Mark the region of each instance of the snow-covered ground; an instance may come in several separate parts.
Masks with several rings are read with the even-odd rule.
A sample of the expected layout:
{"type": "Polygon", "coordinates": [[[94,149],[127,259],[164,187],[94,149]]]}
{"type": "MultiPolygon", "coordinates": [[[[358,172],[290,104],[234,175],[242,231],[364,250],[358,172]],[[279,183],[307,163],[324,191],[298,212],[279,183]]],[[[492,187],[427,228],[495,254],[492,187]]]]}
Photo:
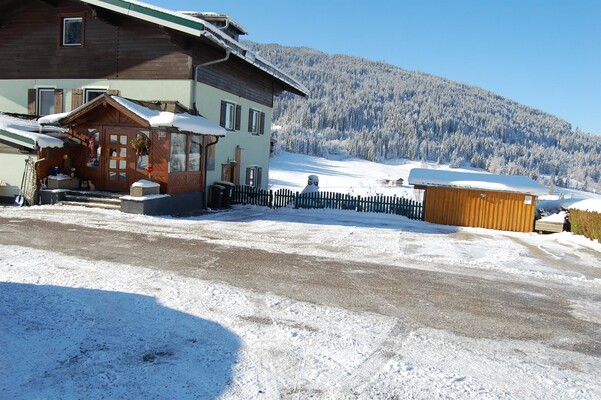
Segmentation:
{"type": "MultiPolygon", "coordinates": [[[[590,353],[566,350],[541,341],[465,337],[443,329],[404,326],[402,318],[297,301],[265,292],[253,291],[214,281],[205,281],[162,270],[122,264],[118,261],[95,261],[29,247],[9,246],[0,237],[0,389],[0,398],[220,398],[229,399],[268,398],[383,399],[388,398],[601,399],[599,349],[590,353]]],[[[601,244],[567,233],[544,235],[502,232],[434,225],[397,216],[333,210],[305,210],[240,207],[219,213],[189,218],[158,218],[71,207],[46,206],[25,208],[0,207],[0,221],[17,225],[21,219],[68,223],[104,230],[147,234],[153,241],[165,237],[198,239],[233,250],[247,248],[349,261],[366,262],[393,267],[445,272],[500,282],[526,282],[548,290],[560,287],[574,294],[570,306],[573,318],[595,324],[597,340],[601,334],[601,244]]],[[[273,186],[303,188],[309,174],[319,175],[323,190],[346,187],[376,190],[374,174],[407,176],[408,168],[403,164],[391,173],[389,166],[284,155],[272,161],[273,186]]]]}
{"type": "MultiPolygon", "coordinates": [[[[402,160],[392,160],[385,163],[376,163],[365,160],[355,159],[327,159],[285,152],[281,152],[278,156],[274,157],[270,164],[270,184],[274,189],[286,188],[301,192],[307,183],[308,175],[318,175],[320,190],[362,195],[395,195],[407,197],[413,196],[413,189],[408,184],[408,177],[412,168],[423,168],[447,170],[451,169],[448,165],[402,160]],[[396,179],[403,178],[404,184],[400,187],[392,187],[383,185],[379,182],[384,176],[396,179]]],[[[556,195],[561,195],[566,197],[593,198],[601,200],[601,195],[567,188],[556,187],[556,195]]],[[[480,169],[466,168],[460,168],[452,171],[469,172],[486,172],[480,169]]]]}

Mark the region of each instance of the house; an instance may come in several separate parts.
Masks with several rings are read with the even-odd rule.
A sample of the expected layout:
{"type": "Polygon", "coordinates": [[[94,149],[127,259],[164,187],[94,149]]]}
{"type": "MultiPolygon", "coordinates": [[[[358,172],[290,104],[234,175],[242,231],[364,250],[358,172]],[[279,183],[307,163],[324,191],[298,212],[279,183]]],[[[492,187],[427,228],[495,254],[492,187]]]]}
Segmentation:
{"type": "Polygon", "coordinates": [[[0,204],[12,204],[15,200],[15,196],[22,194],[22,189],[28,203],[35,203],[37,180],[32,172],[37,164],[45,161],[46,157],[41,155],[43,151],[49,158],[55,150],[61,149],[61,156],[67,155],[76,151],[76,143],[68,140],[65,130],[51,127],[42,127],[32,116],[0,113],[0,204]]]}
{"type": "Polygon", "coordinates": [[[384,186],[388,186],[392,187],[397,186],[402,186],[405,179],[401,178],[388,176],[385,176],[379,179],[379,183],[383,185],[384,186]]]}
{"type": "Polygon", "coordinates": [[[475,227],[522,232],[533,232],[537,196],[548,194],[548,188],[524,176],[512,176],[481,173],[463,172],[415,168],[410,171],[408,182],[417,189],[424,190],[424,220],[432,223],[470,227],[475,227]]]}
{"type": "MultiPolygon", "coordinates": [[[[270,150],[271,119],[274,97],[286,92],[305,97],[309,92],[303,85],[250,50],[237,39],[247,32],[240,24],[223,14],[176,12],[131,0],[0,0],[0,56],[7,61],[0,64],[0,111],[42,116],[67,113],[67,118],[54,121],[70,128],[73,139],[80,143],[79,160],[84,159],[91,137],[97,143],[108,143],[112,133],[106,130],[82,132],[75,127],[86,123],[90,128],[93,116],[106,125],[110,115],[120,116],[111,126],[117,129],[122,122],[126,131],[135,126],[141,129],[146,122],[139,119],[133,124],[128,112],[118,100],[150,103],[176,106],[183,113],[200,116],[221,126],[226,132],[225,136],[184,131],[170,132],[164,125],[165,137],[177,137],[177,133],[185,133],[188,147],[190,137],[201,136],[201,180],[176,190],[176,179],[190,183],[189,171],[171,171],[168,180],[161,182],[161,190],[173,196],[196,192],[201,193],[202,203],[206,204],[207,189],[217,180],[266,188],[270,150]],[[99,108],[79,108],[104,95],[103,102],[112,110],[101,117],[99,108]]],[[[126,185],[112,185],[110,178],[115,171],[108,165],[115,161],[103,156],[97,159],[98,166],[85,165],[78,173],[82,182],[92,181],[98,190],[122,190],[126,185]]],[[[139,176],[134,154],[130,147],[125,147],[125,181],[129,186],[139,176]]],[[[52,165],[40,165],[40,174],[52,165]]]]}

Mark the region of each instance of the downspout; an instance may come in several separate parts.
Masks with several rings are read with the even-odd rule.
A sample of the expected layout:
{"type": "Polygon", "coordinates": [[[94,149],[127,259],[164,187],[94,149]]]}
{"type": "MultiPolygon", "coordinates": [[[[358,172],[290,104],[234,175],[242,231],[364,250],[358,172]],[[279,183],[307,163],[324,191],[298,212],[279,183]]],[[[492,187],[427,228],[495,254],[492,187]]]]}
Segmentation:
{"type": "Polygon", "coordinates": [[[198,112],[196,106],[196,100],[197,78],[199,69],[208,66],[220,63],[225,62],[229,59],[231,52],[229,48],[224,51],[226,52],[224,57],[220,59],[214,60],[199,64],[194,67],[193,85],[192,92],[192,108],[198,116],[198,112]]]}
{"type": "Polygon", "coordinates": [[[204,179],[204,189],[205,197],[204,195],[205,206],[206,208],[207,185],[208,187],[207,176],[207,169],[208,161],[209,147],[214,146],[218,143],[220,137],[216,136],[215,137],[215,141],[207,144],[204,149],[204,179]]]}

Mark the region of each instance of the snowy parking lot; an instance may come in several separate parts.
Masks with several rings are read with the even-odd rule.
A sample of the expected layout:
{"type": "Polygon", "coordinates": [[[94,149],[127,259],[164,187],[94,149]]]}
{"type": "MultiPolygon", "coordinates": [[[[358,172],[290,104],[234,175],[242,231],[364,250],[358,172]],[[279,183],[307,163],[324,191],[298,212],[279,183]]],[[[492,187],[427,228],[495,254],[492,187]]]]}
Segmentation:
{"type": "Polygon", "coordinates": [[[601,370],[601,244],[568,233],[544,235],[501,232],[434,225],[397,216],[340,211],[279,209],[237,206],[231,210],[190,218],[148,217],[62,206],[0,208],[0,314],[1,363],[12,367],[0,372],[0,395],[4,398],[350,398],[564,398],[593,399],[601,397],[597,371],[601,370]]]}

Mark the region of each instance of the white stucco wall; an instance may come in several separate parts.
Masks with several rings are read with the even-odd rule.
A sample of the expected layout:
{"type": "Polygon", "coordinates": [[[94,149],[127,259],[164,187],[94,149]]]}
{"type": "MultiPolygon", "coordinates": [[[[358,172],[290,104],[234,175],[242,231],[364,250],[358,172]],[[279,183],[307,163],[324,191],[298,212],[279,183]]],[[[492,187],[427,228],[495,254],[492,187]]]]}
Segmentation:
{"type": "Polygon", "coordinates": [[[25,168],[25,160],[30,156],[25,154],[12,154],[0,153],[0,197],[13,197],[19,193],[24,170],[25,168]]]}
{"type": "Polygon", "coordinates": [[[196,103],[199,114],[219,124],[221,101],[222,99],[242,106],[240,131],[228,131],[227,136],[220,139],[216,149],[215,171],[207,171],[207,185],[211,185],[213,182],[221,180],[221,166],[235,160],[237,145],[243,149],[242,162],[240,166],[240,183],[244,185],[246,177],[246,168],[252,166],[262,167],[262,188],[267,188],[270,148],[272,109],[259,104],[206,85],[198,84],[196,94],[196,103]],[[253,108],[265,113],[265,126],[263,135],[253,135],[248,130],[249,109],[253,108]]]}

